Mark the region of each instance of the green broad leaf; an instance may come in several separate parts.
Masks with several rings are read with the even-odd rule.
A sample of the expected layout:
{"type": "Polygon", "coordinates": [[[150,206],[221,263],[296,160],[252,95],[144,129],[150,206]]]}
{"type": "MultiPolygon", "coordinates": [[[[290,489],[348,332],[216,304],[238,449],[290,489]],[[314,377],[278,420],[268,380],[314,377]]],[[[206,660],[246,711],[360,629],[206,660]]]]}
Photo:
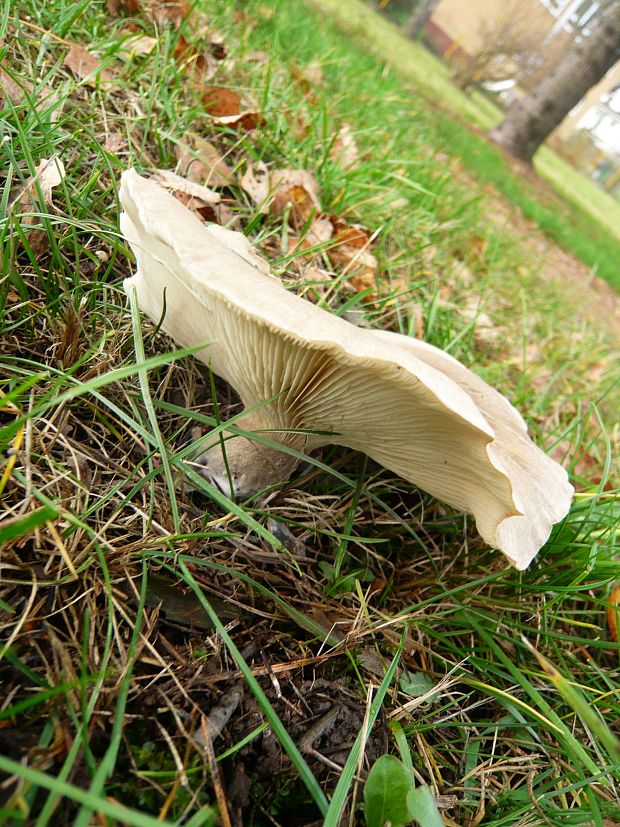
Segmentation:
{"type": "Polygon", "coordinates": [[[49,506],[43,506],[25,515],[5,520],[0,523],[0,545],[5,542],[11,539],[28,534],[35,529],[58,516],[58,512],[53,508],[49,506]]]}
{"type": "Polygon", "coordinates": [[[428,785],[424,785],[411,790],[407,796],[407,803],[409,815],[412,820],[421,827],[445,827],[432,793],[431,789],[428,785]]]}
{"type": "Polygon", "coordinates": [[[415,792],[413,776],[400,760],[390,755],[382,755],[373,765],[368,775],[364,788],[364,810],[367,827],[382,827],[389,823],[390,827],[403,827],[411,821],[412,817],[408,802],[410,794],[415,792]]]}
{"type": "MultiPolygon", "coordinates": [[[[405,670],[400,679],[400,690],[411,697],[418,697],[424,695],[433,690],[435,684],[429,676],[422,672],[413,672],[405,670]]],[[[429,698],[429,702],[433,702],[433,698],[429,698]]]]}

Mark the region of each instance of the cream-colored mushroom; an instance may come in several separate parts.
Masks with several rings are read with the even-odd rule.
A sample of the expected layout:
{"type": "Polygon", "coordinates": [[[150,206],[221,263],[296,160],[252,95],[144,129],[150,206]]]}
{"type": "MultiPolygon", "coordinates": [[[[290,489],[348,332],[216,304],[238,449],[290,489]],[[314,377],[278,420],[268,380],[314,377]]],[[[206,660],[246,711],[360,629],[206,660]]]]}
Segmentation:
{"type": "MultiPolygon", "coordinates": [[[[135,289],[141,310],[157,322],[166,308],[162,327],[180,346],[206,345],[196,355],[235,389],[249,413],[240,423],[246,431],[267,430],[276,441],[306,453],[333,442],[365,453],[378,462],[453,507],[473,514],[480,534],[490,546],[500,549],[517,568],[525,568],[571,505],[572,489],[564,470],[537,448],[527,436],[525,423],[509,402],[452,357],[429,345],[398,334],[358,328],[287,291],[243,235],[214,226],[206,226],[161,187],[130,170],[123,174],[121,186],[121,227],[136,256],[137,273],[125,282],[127,292],[135,289]]],[[[225,440],[226,464],[219,444],[199,458],[206,475],[228,493],[230,472],[235,494],[246,497],[270,484],[287,479],[297,463],[290,455],[253,441],[250,434],[225,440]]]]}

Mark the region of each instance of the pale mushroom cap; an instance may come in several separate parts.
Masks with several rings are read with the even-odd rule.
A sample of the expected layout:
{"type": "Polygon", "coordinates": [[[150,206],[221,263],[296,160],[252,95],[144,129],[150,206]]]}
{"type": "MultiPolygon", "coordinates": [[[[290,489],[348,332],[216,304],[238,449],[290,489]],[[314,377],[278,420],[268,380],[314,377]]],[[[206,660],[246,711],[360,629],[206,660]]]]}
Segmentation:
{"type": "Polygon", "coordinates": [[[520,514],[503,520],[497,527],[494,546],[502,549],[518,569],[526,568],[550,534],[551,527],[566,515],[572,500],[573,488],[564,469],[537,447],[527,435],[527,426],[521,415],[506,398],[449,354],[425,342],[386,331],[373,331],[373,334],[396,347],[401,347],[446,374],[467,391],[495,432],[495,439],[487,445],[487,451],[495,466],[502,469],[511,482],[513,500],[520,514]]]}
{"type": "Polygon", "coordinates": [[[427,345],[418,350],[407,337],[361,330],[287,291],[278,280],[268,275],[262,260],[242,234],[206,226],[163,189],[130,170],[123,174],[121,228],[136,254],[137,274],[125,283],[126,290],[136,289],[140,307],[156,322],[161,318],[166,295],[163,329],[182,346],[210,343],[196,355],[235,388],[247,409],[273,399],[252,414],[253,426],[284,431],[293,428],[333,435],[279,436],[295,447],[308,450],[329,442],[357,449],[455,508],[474,513],[479,531],[490,545],[502,549],[516,566],[524,568],[547,537],[552,523],[565,514],[570,501],[564,472],[536,448],[526,436],[524,423],[507,401],[502,402],[487,411],[481,403],[485,389],[503,399],[454,359],[427,345]],[[519,465],[522,443],[528,445],[525,462],[545,477],[539,486],[560,487],[559,506],[552,513],[530,513],[520,488],[511,477],[519,465]],[[496,444],[500,438],[510,444],[500,450],[496,444]]]}

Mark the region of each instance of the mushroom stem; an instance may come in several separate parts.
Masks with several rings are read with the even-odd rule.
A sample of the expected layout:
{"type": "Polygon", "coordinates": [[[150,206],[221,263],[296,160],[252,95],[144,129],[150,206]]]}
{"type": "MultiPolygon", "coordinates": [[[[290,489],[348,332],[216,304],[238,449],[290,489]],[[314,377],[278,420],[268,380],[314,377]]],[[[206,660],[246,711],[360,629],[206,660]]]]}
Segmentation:
{"type": "MultiPolygon", "coordinates": [[[[298,462],[297,458],[274,447],[263,444],[245,436],[236,435],[229,437],[225,437],[221,442],[194,458],[200,473],[207,478],[224,493],[240,499],[245,499],[267,487],[289,479],[298,462]]],[[[246,414],[241,421],[245,431],[257,431],[271,428],[263,408],[246,414]]],[[[305,435],[296,433],[269,433],[264,435],[278,442],[303,451],[305,446],[305,435]]]]}

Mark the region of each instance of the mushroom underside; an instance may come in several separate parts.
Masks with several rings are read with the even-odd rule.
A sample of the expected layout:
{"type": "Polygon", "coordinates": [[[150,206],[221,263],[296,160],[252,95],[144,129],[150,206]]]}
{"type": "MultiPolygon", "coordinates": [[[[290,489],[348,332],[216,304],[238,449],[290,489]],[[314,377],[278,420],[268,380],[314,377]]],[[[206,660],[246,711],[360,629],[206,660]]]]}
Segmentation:
{"type": "MultiPolygon", "coordinates": [[[[211,232],[165,192],[158,193],[131,178],[130,185],[121,190],[125,210],[120,224],[136,255],[137,273],[124,284],[128,291],[135,289],[140,308],[157,323],[165,312],[162,328],[182,346],[206,345],[195,355],[235,388],[249,414],[236,423],[250,431],[259,431],[303,453],[324,444],[335,443],[364,452],[379,463],[457,509],[473,513],[480,533],[491,546],[501,549],[515,566],[524,568],[547,538],[553,523],[565,516],[573,492],[564,471],[529,440],[523,419],[507,400],[452,357],[432,346],[395,333],[360,330],[292,294],[253,263],[243,251],[248,240],[226,231],[211,232]],[[281,324],[274,320],[273,302],[280,303],[281,324]],[[247,279],[240,299],[236,278],[247,279]],[[248,288],[257,291],[256,308],[247,294],[248,288]],[[227,234],[235,236],[234,245],[225,249],[227,234]],[[187,251],[189,227],[192,231],[191,251],[187,251]],[[183,226],[176,233],[174,221],[183,226]]],[[[219,442],[196,461],[226,491],[232,478],[234,492],[246,497],[269,484],[288,478],[297,461],[285,453],[259,445],[239,435],[225,441],[226,466],[219,442]]]]}

